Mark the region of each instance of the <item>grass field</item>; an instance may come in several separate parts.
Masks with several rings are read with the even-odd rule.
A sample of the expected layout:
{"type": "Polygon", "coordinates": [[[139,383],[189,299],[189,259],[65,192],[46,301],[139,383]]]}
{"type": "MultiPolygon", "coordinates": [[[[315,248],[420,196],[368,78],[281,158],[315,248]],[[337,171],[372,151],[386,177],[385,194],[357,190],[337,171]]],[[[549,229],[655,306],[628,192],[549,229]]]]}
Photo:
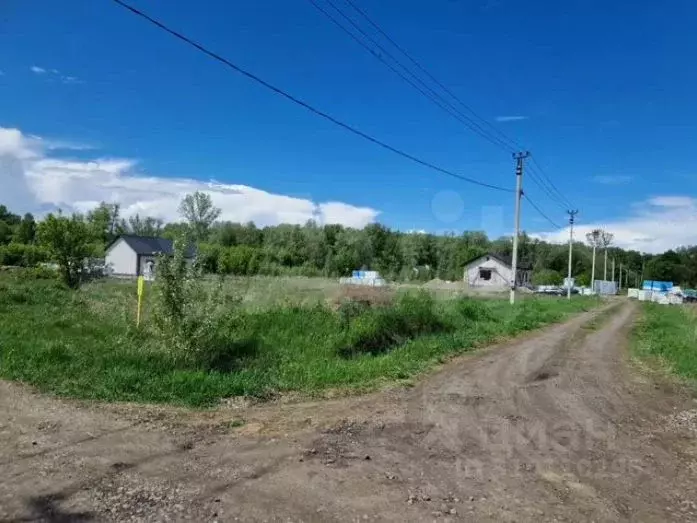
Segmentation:
{"type": "Polygon", "coordinates": [[[654,303],[643,303],[642,317],[634,330],[634,345],[636,354],[641,358],[657,359],[663,367],[680,376],[692,380],[697,380],[697,309],[693,306],[667,306],[654,303]]]}
{"type": "Polygon", "coordinates": [[[368,389],[389,382],[408,379],[452,355],[566,318],[569,314],[591,308],[597,301],[580,297],[573,300],[528,297],[512,309],[504,299],[475,299],[455,294],[449,299],[411,291],[397,291],[388,305],[369,307],[353,302],[336,307],[331,304],[339,285],[320,279],[235,279],[225,283],[224,292],[235,297],[229,310],[211,329],[211,348],[205,360],[181,358],[152,327],[149,289],[141,328],[135,328],[135,283],[105,281],[87,285],[77,292],[66,290],[53,280],[32,280],[14,275],[0,275],[0,376],[33,384],[44,391],[67,396],[113,401],[159,402],[197,406],[212,405],[221,398],[243,395],[267,397],[288,391],[314,392],[333,388],[368,389]]]}

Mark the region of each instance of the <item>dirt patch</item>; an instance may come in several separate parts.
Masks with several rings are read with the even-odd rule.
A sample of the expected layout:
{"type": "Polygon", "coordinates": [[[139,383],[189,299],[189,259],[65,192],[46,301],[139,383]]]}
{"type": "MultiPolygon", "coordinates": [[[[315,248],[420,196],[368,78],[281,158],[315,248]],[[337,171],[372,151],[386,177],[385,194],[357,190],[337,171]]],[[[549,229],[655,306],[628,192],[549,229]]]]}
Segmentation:
{"type": "Polygon", "coordinates": [[[626,338],[635,307],[628,303],[595,329],[582,328],[600,312],[591,312],[526,337],[451,362],[412,389],[395,389],[366,396],[290,404],[281,401],[260,406],[234,403],[218,410],[192,413],[182,409],[118,406],[104,407],[37,396],[21,386],[0,382],[0,519],[51,521],[158,521],[163,520],[248,521],[697,521],[697,439],[691,429],[697,403],[679,388],[658,383],[626,366],[626,338]]]}

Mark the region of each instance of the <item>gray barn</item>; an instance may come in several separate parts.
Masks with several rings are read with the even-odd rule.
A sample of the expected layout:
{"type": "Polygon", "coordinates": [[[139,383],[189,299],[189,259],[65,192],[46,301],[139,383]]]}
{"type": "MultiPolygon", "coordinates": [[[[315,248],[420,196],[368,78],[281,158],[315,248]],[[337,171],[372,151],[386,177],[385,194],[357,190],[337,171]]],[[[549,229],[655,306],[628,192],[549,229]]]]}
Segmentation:
{"type": "MultiPolygon", "coordinates": [[[[510,257],[506,257],[493,253],[489,253],[473,259],[465,264],[464,273],[464,280],[467,285],[473,287],[483,287],[491,289],[503,290],[511,287],[513,276],[512,266],[510,257]]],[[[519,262],[517,269],[517,286],[524,286],[530,284],[531,272],[531,266],[527,263],[519,262]]]]}

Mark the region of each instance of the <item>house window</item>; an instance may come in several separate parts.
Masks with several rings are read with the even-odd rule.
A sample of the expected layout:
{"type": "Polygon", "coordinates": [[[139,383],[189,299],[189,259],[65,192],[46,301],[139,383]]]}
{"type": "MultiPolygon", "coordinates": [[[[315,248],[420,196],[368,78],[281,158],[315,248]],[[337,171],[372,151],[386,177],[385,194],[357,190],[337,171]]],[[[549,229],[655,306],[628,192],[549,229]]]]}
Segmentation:
{"type": "Polygon", "coordinates": [[[480,268],[479,271],[479,278],[483,280],[487,280],[487,281],[491,280],[492,270],[490,269],[480,268]]]}

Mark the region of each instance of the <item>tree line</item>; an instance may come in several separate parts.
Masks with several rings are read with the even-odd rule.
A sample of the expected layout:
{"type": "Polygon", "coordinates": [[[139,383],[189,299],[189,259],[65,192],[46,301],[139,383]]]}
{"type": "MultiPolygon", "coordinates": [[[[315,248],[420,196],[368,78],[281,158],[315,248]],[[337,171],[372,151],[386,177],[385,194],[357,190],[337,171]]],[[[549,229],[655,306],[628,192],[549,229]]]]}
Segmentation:
{"type": "MultiPolygon", "coordinates": [[[[16,215],[0,204],[0,265],[34,266],[43,262],[58,263],[65,282],[75,287],[79,281],[84,259],[103,257],[107,246],[121,234],[175,238],[186,237],[197,244],[200,263],[207,272],[237,275],[294,275],[336,277],[345,276],[358,269],[378,270],[388,280],[461,280],[466,262],[486,253],[510,256],[512,252],[512,237],[490,239],[484,231],[466,231],[439,235],[397,231],[377,223],[358,229],[333,224],[323,225],[310,221],[302,225],[285,224],[263,227],[254,224],[219,221],[220,213],[206,193],[197,192],[184,197],[179,208],[182,221],[165,223],[159,218],[136,215],[122,218],[119,204],[103,202],[87,213],[66,215],[57,211],[37,221],[31,214],[16,215]]],[[[623,284],[635,285],[642,279],[664,280],[690,287],[697,287],[697,246],[677,248],[656,256],[612,246],[605,236],[602,242],[597,235],[574,243],[572,274],[580,285],[588,285],[591,279],[592,245],[597,245],[596,279],[602,279],[605,272],[605,252],[608,260],[607,279],[611,278],[611,262],[615,260],[615,280],[619,279],[619,265],[623,267],[623,284]]],[[[533,267],[533,284],[560,284],[567,272],[568,245],[545,242],[523,232],[519,240],[519,260],[533,267]]]]}

